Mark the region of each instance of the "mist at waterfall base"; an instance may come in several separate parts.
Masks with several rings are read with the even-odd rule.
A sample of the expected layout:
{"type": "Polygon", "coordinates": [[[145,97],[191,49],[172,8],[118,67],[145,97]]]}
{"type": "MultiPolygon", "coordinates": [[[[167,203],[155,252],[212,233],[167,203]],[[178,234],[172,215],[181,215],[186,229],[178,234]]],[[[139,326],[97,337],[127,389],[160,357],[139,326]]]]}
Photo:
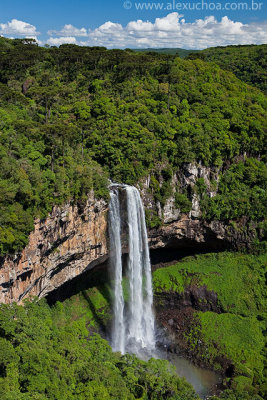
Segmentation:
{"type": "Polygon", "coordinates": [[[113,283],[113,320],[111,336],[111,345],[114,351],[119,351],[123,354],[128,353],[133,353],[143,360],[147,360],[152,357],[169,360],[176,368],[177,374],[186,378],[192,385],[200,397],[204,399],[209,395],[215,392],[217,386],[221,381],[221,377],[212,371],[195,366],[189,361],[177,354],[169,354],[167,350],[169,343],[169,339],[161,329],[156,330],[153,309],[153,295],[151,269],[144,209],[138,190],[134,187],[126,185],[111,184],[110,189],[109,220],[110,257],[111,274],[113,283]],[[127,246],[128,255],[123,257],[122,246],[127,246]],[[126,279],[122,280],[124,274],[126,279]]]}
{"type": "Polygon", "coordinates": [[[114,284],[113,317],[113,324],[111,336],[111,344],[114,351],[119,351],[123,354],[127,352],[135,354],[141,358],[148,358],[155,355],[155,324],[153,310],[153,298],[151,269],[144,209],[138,190],[134,187],[126,185],[112,185],[110,189],[109,225],[110,251],[111,255],[110,260],[112,275],[114,284]],[[127,298],[126,302],[123,287],[123,275],[122,246],[121,237],[127,235],[128,254],[126,266],[127,298]],[[123,196],[127,211],[123,213],[126,219],[127,224],[123,221],[120,196],[123,196]],[[127,228],[127,232],[122,231],[125,225],[127,228]]]}

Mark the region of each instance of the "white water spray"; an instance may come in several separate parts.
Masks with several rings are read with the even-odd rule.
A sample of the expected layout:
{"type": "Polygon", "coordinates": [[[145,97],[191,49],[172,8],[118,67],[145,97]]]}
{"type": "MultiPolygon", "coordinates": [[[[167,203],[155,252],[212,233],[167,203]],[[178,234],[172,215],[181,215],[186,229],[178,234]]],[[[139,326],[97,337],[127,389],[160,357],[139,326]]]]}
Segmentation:
{"type": "Polygon", "coordinates": [[[143,351],[150,352],[155,348],[153,304],[153,298],[150,260],[144,210],[140,195],[137,188],[125,185],[117,186],[112,187],[111,193],[110,212],[110,235],[111,257],[111,264],[114,275],[114,322],[112,334],[112,346],[115,351],[130,352],[141,355],[143,351]],[[124,301],[122,283],[122,261],[121,238],[122,222],[120,214],[120,202],[119,195],[120,191],[126,195],[127,211],[128,237],[128,245],[129,249],[127,267],[129,298],[126,305],[124,301]]]}
{"type": "Polygon", "coordinates": [[[110,193],[111,197],[109,215],[109,231],[111,254],[110,258],[114,282],[114,303],[113,301],[114,316],[112,332],[112,348],[116,351],[120,351],[123,355],[125,351],[125,336],[124,313],[124,301],[122,283],[122,264],[121,241],[120,233],[121,234],[119,193],[116,188],[114,191],[110,193]]]}

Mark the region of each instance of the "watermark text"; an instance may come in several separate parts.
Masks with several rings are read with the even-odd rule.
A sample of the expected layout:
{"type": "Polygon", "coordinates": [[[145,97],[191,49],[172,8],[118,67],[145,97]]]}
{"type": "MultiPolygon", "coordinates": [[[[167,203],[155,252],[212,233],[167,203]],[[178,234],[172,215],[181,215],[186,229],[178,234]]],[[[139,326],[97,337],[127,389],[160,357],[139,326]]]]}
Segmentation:
{"type": "Polygon", "coordinates": [[[174,0],[171,2],[133,2],[129,0],[125,0],[123,4],[124,9],[128,10],[135,9],[141,11],[165,10],[168,11],[201,11],[205,10],[210,11],[249,11],[259,11],[263,10],[263,2],[252,0],[247,2],[243,1],[237,2],[227,2],[223,3],[219,2],[208,2],[207,0],[203,0],[196,2],[179,2],[174,0]]]}

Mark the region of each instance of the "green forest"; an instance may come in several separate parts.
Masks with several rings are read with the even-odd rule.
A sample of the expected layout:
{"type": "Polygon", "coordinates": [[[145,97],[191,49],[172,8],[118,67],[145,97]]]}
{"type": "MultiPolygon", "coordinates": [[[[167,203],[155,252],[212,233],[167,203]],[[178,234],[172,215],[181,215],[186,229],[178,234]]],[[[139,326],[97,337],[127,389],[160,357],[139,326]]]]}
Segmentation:
{"type": "MultiPolygon", "coordinates": [[[[108,199],[107,183],[109,179],[134,185],[149,174],[155,177],[153,193],[164,204],[168,195],[168,183],[159,188],[157,182],[158,171],[162,170],[169,177],[186,163],[198,161],[205,165],[219,168],[221,176],[217,197],[206,199],[204,187],[200,184],[203,214],[207,218],[225,220],[236,220],[245,215],[250,219],[262,223],[266,202],[265,130],[266,98],[262,92],[246,84],[222,69],[216,63],[207,63],[201,60],[184,60],[176,56],[153,53],[138,53],[128,50],[109,50],[99,47],[81,47],[74,45],[47,48],[38,46],[32,39],[25,40],[0,38],[0,189],[0,255],[21,250],[25,245],[35,217],[44,218],[55,204],[61,204],[67,200],[84,201],[89,191],[93,189],[96,197],[108,199]]],[[[181,193],[178,202],[182,203],[182,208],[188,209],[186,194],[181,193]]]]}
{"type": "Polygon", "coordinates": [[[47,399],[62,400],[103,400],[112,399],[116,400],[153,399],[197,400],[198,398],[193,389],[184,379],[180,379],[168,362],[154,359],[144,362],[129,354],[122,356],[118,353],[113,353],[107,342],[98,335],[93,333],[89,336],[86,316],[79,314],[79,307],[72,308],[73,313],[69,313],[60,302],[52,311],[45,301],[26,303],[24,306],[0,306],[0,395],[2,400],[43,400],[47,399]]]}
{"type": "Polygon", "coordinates": [[[227,70],[233,73],[241,80],[262,90],[266,95],[267,89],[266,82],[267,74],[266,70],[267,64],[267,44],[256,46],[252,45],[234,46],[230,46],[211,48],[206,49],[199,52],[195,52],[187,55],[189,59],[201,59],[209,62],[213,62],[220,66],[222,69],[227,70]]]}
{"type": "MultiPolygon", "coordinates": [[[[0,395],[2,400],[89,400],[98,399],[131,400],[135,399],[150,400],[201,400],[190,385],[182,378],[178,377],[173,366],[166,361],[151,358],[148,363],[128,354],[113,353],[105,340],[96,333],[110,322],[111,314],[112,283],[103,272],[96,271],[91,274],[85,290],[83,281],[76,282],[78,294],[49,307],[45,299],[30,302],[26,301],[23,306],[14,305],[0,305],[0,395]]],[[[221,313],[195,311],[192,319],[183,333],[186,344],[198,362],[203,362],[219,372],[223,370],[225,358],[234,368],[234,377],[223,379],[227,388],[218,396],[210,396],[209,400],[263,400],[265,391],[264,358],[264,330],[266,319],[264,313],[266,306],[264,299],[264,277],[267,257],[247,255],[236,253],[222,253],[220,254],[208,254],[185,258],[175,265],[158,269],[153,273],[153,282],[156,304],[160,305],[167,293],[182,293],[192,285],[206,285],[208,289],[217,293],[221,313]]]]}
{"type": "MultiPolygon", "coordinates": [[[[219,182],[211,182],[217,190],[212,198],[203,178],[199,178],[194,188],[200,200],[201,218],[206,221],[222,221],[232,229],[240,230],[240,222],[252,227],[258,235],[249,253],[226,252],[196,255],[182,259],[174,265],[154,270],[153,279],[156,308],[164,307],[165,298],[179,296],[197,286],[216,294],[216,311],[203,302],[194,309],[181,338],[196,363],[224,374],[226,363],[234,370],[231,377],[223,377],[224,391],[209,398],[213,400],[263,400],[266,394],[265,353],[264,346],[266,330],[265,300],[266,256],[264,250],[266,235],[266,186],[267,182],[266,149],[266,46],[232,46],[212,48],[192,53],[176,51],[160,51],[108,50],[104,47],[83,47],[67,44],[58,47],[40,46],[32,39],[8,39],[0,36],[0,262],[7,255],[16,254],[26,246],[36,218],[44,219],[54,206],[69,202],[83,204],[92,190],[96,199],[109,200],[109,181],[142,186],[143,179],[150,177],[150,193],[163,207],[170,194],[170,183],[174,174],[182,171],[185,164],[196,163],[217,169],[219,182]]],[[[141,361],[135,355],[113,353],[107,341],[99,334],[110,324],[112,295],[109,282],[103,274],[96,272],[88,288],[77,288],[77,293],[64,301],[51,304],[44,299],[27,301],[22,305],[0,305],[0,398],[4,400],[127,400],[200,400],[192,386],[177,375],[175,369],[166,361],[155,359],[141,361]]],[[[182,213],[189,213],[192,206],[190,194],[177,187],[175,203],[182,213]]],[[[146,212],[148,227],[161,226],[163,222],[160,217],[146,212]]]]}

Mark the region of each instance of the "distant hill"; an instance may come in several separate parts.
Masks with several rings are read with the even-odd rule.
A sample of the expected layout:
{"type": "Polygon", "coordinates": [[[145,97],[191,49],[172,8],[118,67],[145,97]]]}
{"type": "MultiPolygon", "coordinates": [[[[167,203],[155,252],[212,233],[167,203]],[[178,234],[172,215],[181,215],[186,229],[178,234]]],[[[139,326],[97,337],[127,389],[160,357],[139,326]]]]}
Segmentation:
{"type": "Polygon", "coordinates": [[[199,59],[208,62],[214,62],[219,65],[222,69],[233,72],[239,79],[249,84],[258,88],[267,94],[267,71],[267,45],[235,45],[233,46],[227,46],[223,47],[221,46],[208,48],[204,50],[189,50],[178,48],[157,48],[133,49],[134,52],[156,53],[172,55],[177,55],[181,58],[192,59],[190,60],[199,59]]]}
{"type": "Polygon", "coordinates": [[[177,55],[182,58],[184,58],[188,56],[190,54],[196,52],[198,52],[198,50],[189,50],[178,48],[147,48],[145,49],[133,49],[133,51],[140,52],[153,52],[160,53],[164,54],[177,55]]]}
{"type": "Polygon", "coordinates": [[[263,45],[244,45],[209,48],[201,51],[193,52],[186,57],[189,59],[201,59],[208,62],[214,62],[219,65],[222,69],[231,71],[241,80],[260,89],[267,94],[267,46],[266,44],[263,45]]]}

